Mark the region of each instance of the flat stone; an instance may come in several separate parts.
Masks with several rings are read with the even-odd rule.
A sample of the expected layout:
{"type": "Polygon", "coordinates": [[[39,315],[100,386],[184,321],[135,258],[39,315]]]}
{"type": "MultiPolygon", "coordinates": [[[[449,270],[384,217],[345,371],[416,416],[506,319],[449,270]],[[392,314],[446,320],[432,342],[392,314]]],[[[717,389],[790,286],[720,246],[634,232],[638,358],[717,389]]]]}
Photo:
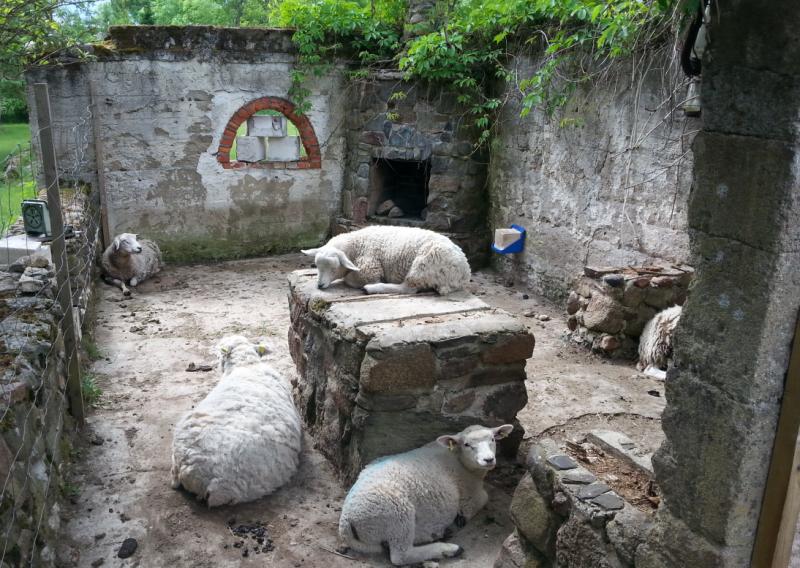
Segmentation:
{"type": "Polygon", "coordinates": [[[618,510],[624,508],[624,500],[611,490],[594,498],[591,502],[598,505],[607,510],[618,510]]]}
{"type": "Polygon", "coordinates": [[[561,481],[566,484],[590,484],[596,481],[596,476],[587,471],[572,471],[565,474],[561,477],[561,481]]]}
{"type": "Polygon", "coordinates": [[[590,500],[611,490],[611,488],[603,482],[596,482],[582,487],[578,490],[577,495],[581,500],[590,500]]]}
{"type": "Polygon", "coordinates": [[[611,274],[603,276],[603,282],[609,286],[614,287],[622,287],[625,282],[624,276],[620,274],[611,274]]]}
{"type": "Polygon", "coordinates": [[[128,558],[134,554],[138,546],[137,540],[133,538],[126,538],[123,542],[117,554],[118,557],[122,559],[128,558]]]}
{"type": "Polygon", "coordinates": [[[560,454],[548,457],[547,460],[552,466],[559,470],[565,470],[574,469],[578,467],[576,463],[567,455],[560,454]]]}

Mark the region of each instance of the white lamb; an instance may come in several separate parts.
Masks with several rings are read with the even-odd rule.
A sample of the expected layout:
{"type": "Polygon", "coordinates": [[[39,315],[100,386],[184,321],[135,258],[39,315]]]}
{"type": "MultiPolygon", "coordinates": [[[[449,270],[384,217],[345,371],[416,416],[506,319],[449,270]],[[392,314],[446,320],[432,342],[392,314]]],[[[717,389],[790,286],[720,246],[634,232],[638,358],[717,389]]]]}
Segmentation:
{"type": "Polygon", "coordinates": [[[242,336],[231,336],[222,340],[219,349],[222,377],[216,387],[177,424],[174,434],[171,475],[173,488],[183,487],[207,502],[209,507],[250,501],[274,492],[291,478],[298,466],[302,437],[300,419],[293,402],[290,384],[260,358],[267,350],[261,345],[255,345],[242,336]]]}
{"type": "Polygon", "coordinates": [[[105,281],[110,284],[119,287],[127,297],[131,293],[126,284],[134,287],[146,279],[160,271],[162,266],[161,250],[155,242],[145,239],[139,240],[137,235],[129,233],[122,233],[114,238],[113,242],[104,252],[101,259],[101,265],[105,281]]]}
{"type": "Polygon", "coordinates": [[[654,378],[662,380],[666,379],[666,371],[672,352],[672,340],[674,332],[682,313],[682,306],[673,306],[658,313],[646,324],[640,337],[639,350],[639,360],[637,364],[637,369],[654,378]]]}
{"type": "Polygon", "coordinates": [[[463,289],[470,279],[470,267],[462,250],[446,237],[425,229],[401,227],[371,226],[360,230],[339,235],[331,239],[323,247],[301,251],[310,256],[314,256],[318,272],[318,288],[327,288],[335,280],[343,278],[346,284],[355,288],[363,288],[368,294],[387,293],[413,293],[430,288],[443,295],[463,289]]]}
{"type": "Polygon", "coordinates": [[[442,436],[425,446],[402,454],[381,458],[372,462],[361,473],[345,499],[339,523],[339,536],[346,545],[362,552],[379,552],[387,545],[394,566],[455,557],[464,551],[456,543],[432,542],[443,538],[451,525],[461,527],[488,503],[488,495],[483,486],[484,477],[495,465],[495,441],[507,436],[513,429],[512,424],[490,429],[476,424],[458,434],[442,436]]]}

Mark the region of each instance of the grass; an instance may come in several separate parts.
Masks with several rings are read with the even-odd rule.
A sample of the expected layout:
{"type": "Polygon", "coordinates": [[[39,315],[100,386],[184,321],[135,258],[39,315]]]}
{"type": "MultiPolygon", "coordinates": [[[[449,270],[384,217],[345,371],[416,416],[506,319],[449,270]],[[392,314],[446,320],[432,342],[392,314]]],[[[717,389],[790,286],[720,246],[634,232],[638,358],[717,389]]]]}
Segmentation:
{"type": "Polygon", "coordinates": [[[37,192],[30,165],[30,154],[28,147],[30,140],[30,134],[28,124],[24,123],[12,124],[0,124],[0,233],[5,233],[9,226],[15,222],[20,214],[20,204],[23,199],[36,197],[37,192]],[[7,156],[13,153],[21,153],[21,177],[5,179],[4,173],[7,156]]]}
{"type": "Polygon", "coordinates": [[[81,380],[81,385],[84,403],[88,406],[92,407],[96,406],[99,401],[102,394],[102,391],[97,384],[96,379],[93,374],[84,374],[81,380]]]}
{"type": "Polygon", "coordinates": [[[91,361],[95,361],[103,358],[104,355],[95,342],[86,335],[84,335],[83,340],[83,345],[87,358],[91,361]]]}
{"type": "Polygon", "coordinates": [[[29,124],[25,123],[5,124],[0,122],[0,162],[5,163],[5,159],[8,154],[17,151],[18,145],[26,147],[30,140],[29,124]]]}

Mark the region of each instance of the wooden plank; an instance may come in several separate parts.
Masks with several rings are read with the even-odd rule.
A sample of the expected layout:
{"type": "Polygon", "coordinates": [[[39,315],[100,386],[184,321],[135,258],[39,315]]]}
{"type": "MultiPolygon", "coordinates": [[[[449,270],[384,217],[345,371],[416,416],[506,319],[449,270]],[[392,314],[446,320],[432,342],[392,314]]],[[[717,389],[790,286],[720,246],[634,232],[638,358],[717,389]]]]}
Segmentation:
{"type": "Polygon", "coordinates": [[[94,80],[89,81],[92,118],[94,148],[96,161],[97,182],[100,200],[101,225],[102,241],[104,249],[110,245],[113,237],[110,233],[108,217],[107,198],[106,192],[104,162],[104,147],[102,137],[102,129],[99,99],[97,95],[96,85],[94,80]]]}
{"type": "Polygon", "coordinates": [[[798,517],[800,513],[800,439],[798,439],[795,449],[794,458],[790,480],[777,539],[775,554],[773,559],[772,568],[784,568],[790,565],[792,548],[797,529],[798,517]]]}
{"type": "Polygon", "coordinates": [[[800,348],[800,318],[796,325],[779,418],[765,491],[761,509],[751,565],[755,568],[785,568],[788,564],[800,504],[799,477],[797,460],[798,434],[800,427],[800,348]]]}
{"type": "Polygon", "coordinates": [[[63,335],[65,352],[67,360],[67,393],[71,413],[80,427],[83,425],[85,416],[81,385],[81,374],[73,311],[73,305],[64,231],[63,214],[60,195],[56,155],[51,125],[52,121],[47,83],[36,83],[34,87],[40,146],[42,157],[44,177],[46,185],[48,206],[51,219],[51,227],[54,237],[51,243],[51,253],[56,272],[57,286],[57,299],[61,308],[62,317],[59,326],[63,335]]]}

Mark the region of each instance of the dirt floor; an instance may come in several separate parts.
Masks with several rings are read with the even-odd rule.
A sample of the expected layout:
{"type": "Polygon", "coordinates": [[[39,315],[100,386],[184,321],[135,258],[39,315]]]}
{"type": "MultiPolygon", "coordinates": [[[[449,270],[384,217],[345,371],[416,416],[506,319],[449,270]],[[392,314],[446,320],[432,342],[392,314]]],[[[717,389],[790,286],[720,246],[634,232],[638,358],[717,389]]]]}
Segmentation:
{"type": "MultiPolygon", "coordinates": [[[[205,396],[217,380],[217,370],[188,372],[188,366],[216,365],[210,347],[223,335],[233,333],[268,338],[276,348],[271,364],[288,375],[295,374],[285,339],[289,323],[286,274],[310,264],[301,254],[208,265],[169,267],[157,278],[140,286],[131,299],[123,298],[118,290],[99,284],[94,338],[102,356],[90,368],[103,392],[98,406],[89,413],[87,432],[77,446],[78,455],[69,484],[77,491],[65,513],[65,538],[59,556],[70,566],[212,567],[247,566],[330,568],[389,565],[382,557],[348,559],[335,553],[339,508],[345,492],[329,465],[307,440],[300,468],[295,480],[275,494],[251,504],[209,510],[184,493],[169,488],[171,431],[180,415],[205,396]],[[136,538],[139,547],[131,557],[122,561],[116,554],[126,538],[136,538]],[[267,529],[261,543],[236,533],[262,534],[256,524],[267,529]]],[[[567,344],[562,337],[566,327],[562,310],[544,301],[523,297],[524,291],[508,286],[490,272],[475,275],[472,290],[489,303],[524,317],[536,336],[536,349],[528,364],[529,404],[518,417],[526,429],[526,445],[545,436],[560,441],[596,427],[622,431],[644,448],[653,449],[662,441],[659,419],[664,404],[662,383],[638,376],[631,364],[610,363],[567,344]]],[[[521,468],[505,463],[490,477],[490,505],[452,539],[467,550],[462,558],[442,563],[449,567],[491,568],[503,540],[513,528],[506,511],[521,468]]]]}

